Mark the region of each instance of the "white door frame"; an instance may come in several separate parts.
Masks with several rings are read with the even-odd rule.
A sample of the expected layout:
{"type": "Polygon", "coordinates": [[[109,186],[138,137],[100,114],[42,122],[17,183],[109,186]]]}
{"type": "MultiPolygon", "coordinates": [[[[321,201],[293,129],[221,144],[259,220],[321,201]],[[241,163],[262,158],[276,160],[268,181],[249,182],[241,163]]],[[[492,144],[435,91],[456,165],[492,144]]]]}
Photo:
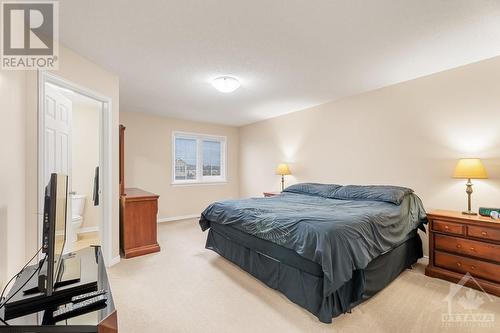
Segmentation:
{"type": "Polygon", "coordinates": [[[101,207],[100,211],[101,215],[99,226],[102,252],[106,265],[112,265],[118,262],[112,255],[112,187],[112,171],[111,167],[112,141],[112,99],[53,74],[46,71],[38,71],[38,201],[38,245],[41,246],[42,242],[42,227],[43,223],[44,189],[47,184],[43,184],[44,176],[44,172],[45,140],[44,136],[45,120],[45,83],[51,83],[70,90],[98,101],[102,103],[102,112],[100,112],[100,158],[99,177],[100,201],[101,207]]]}

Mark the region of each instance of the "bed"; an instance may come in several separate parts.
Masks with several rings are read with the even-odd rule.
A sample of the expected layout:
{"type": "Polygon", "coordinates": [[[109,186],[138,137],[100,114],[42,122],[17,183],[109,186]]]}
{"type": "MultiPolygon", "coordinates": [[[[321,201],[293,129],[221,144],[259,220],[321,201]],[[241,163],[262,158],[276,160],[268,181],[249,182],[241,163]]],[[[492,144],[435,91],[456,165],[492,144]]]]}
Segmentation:
{"type": "Polygon", "coordinates": [[[254,198],[216,202],[208,206],[201,215],[200,226],[203,231],[209,229],[206,246],[237,265],[272,288],[280,291],[292,301],[314,314],[321,322],[331,323],[333,318],[350,310],[385,287],[403,271],[422,257],[422,244],[417,232],[428,221],[421,200],[409,188],[390,186],[370,186],[303,183],[289,186],[278,196],[267,198],[254,198]]]}

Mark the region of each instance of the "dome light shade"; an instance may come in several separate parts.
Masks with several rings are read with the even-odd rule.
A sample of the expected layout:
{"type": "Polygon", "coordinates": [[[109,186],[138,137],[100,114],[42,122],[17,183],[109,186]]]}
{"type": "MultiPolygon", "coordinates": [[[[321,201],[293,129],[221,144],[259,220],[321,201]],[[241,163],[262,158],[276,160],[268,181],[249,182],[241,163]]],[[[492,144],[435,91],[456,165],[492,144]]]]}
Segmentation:
{"type": "Polygon", "coordinates": [[[216,78],[212,81],[212,85],[219,91],[225,93],[229,93],[234,91],[240,87],[240,83],[236,78],[229,76],[222,76],[216,78]]]}

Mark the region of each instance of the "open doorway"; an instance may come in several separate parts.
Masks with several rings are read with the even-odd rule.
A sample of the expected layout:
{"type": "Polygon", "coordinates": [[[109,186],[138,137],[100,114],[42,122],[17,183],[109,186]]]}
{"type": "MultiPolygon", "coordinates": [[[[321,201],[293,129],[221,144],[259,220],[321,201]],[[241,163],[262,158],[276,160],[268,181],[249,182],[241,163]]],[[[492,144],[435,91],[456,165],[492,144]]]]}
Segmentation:
{"type": "MultiPolygon", "coordinates": [[[[110,262],[111,254],[110,183],[110,144],[109,135],[112,131],[109,127],[111,106],[110,99],[48,73],[40,72],[39,85],[39,174],[39,211],[43,210],[44,189],[52,172],[68,174],[68,204],[67,208],[65,253],[79,250],[92,245],[101,245],[105,262],[110,262]]],[[[39,242],[41,243],[42,222],[40,218],[39,225],[39,242]]]]}

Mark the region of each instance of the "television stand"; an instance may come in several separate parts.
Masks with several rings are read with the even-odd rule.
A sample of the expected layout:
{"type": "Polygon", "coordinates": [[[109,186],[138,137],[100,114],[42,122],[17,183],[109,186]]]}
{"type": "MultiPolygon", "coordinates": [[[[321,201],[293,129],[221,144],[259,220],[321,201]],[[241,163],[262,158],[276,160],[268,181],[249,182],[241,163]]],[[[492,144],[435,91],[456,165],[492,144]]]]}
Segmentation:
{"type": "MultiPolygon", "coordinates": [[[[24,294],[22,290],[15,296],[11,300],[4,308],[0,309],[0,318],[4,319],[6,324],[0,320],[0,333],[5,330],[15,332],[99,332],[105,328],[105,332],[117,332],[117,317],[100,247],[90,247],[74,253],[74,259],[78,258],[80,262],[77,266],[81,265],[80,276],[80,282],[69,284],[74,278],[75,272],[69,269],[69,265],[79,263],[68,255],[64,256],[69,259],[65,270],[61,276],[63,283],[56,288],[53,296],[46,296],[42,293],[24,294]],[[57,323],[52,320],[52,313],[62,304],[69,303],[73,296],[93,291],[103,289],[107,291],[107,302],[104,307],[57,323]]],[[[16,292],[39,265],[37,264],[27,268],[15,282],[10,292],[16,292]]],[[[36,284],[38,279],[36,273],[33,278],[36,284]]]]}
{"type": "MultiPolygon", "coordinates": [[[[9,299],[14,292],[17,292],[5,306],[5,319],[10,319],[21,315],[33,313],[50,307],[54,307],[69,302],[73,296],[97,290],[97,277],[93,274],[88,274],[85,269],[83,277],[80,265],[83,264],[89,267],[95,266],[95,257],[91,256],[84,256],[85,252],[80,253],[63,255],[61,265],[61,273],[58,280],[62,281],[58,287],[57,283],[51,295],[47,295],[44,290],[44,282],[39,282],[39,276],[36,274],[32,276],[34,271],[39,265],[28,266],[19,277],[11,289],[7,299],[9,299]],[[18,291],[23,285],[22,290],[18,291]]],[[[45,261],[41,271],[45,275],[47,262],[45,261]]]]}
{"type": "MultiPolygon", "coordinates": [[[[74,253],[70,253],[62,257],[61,262],[61,273],[56,280],[57,281],[54,286],[54,293],[57,293],[57,289],[65,287],[73,284],[77,284],[73,287],[78,288],[82,286],[79,284],[81,281],[81,261],[80,257],[74,253]]],[[[46,261],[41,269],[42,275],[38,274],[42,280],[34,278],[28,282],[23,291],[23,295],[31,295],[41,293],[43,293],[45,289],[46,277],[44,276],[46,273],[46,261]]],[[[29,267],[29,271],[24,272],[29,278],[37,267],[37,264],[29,267]]]]}

